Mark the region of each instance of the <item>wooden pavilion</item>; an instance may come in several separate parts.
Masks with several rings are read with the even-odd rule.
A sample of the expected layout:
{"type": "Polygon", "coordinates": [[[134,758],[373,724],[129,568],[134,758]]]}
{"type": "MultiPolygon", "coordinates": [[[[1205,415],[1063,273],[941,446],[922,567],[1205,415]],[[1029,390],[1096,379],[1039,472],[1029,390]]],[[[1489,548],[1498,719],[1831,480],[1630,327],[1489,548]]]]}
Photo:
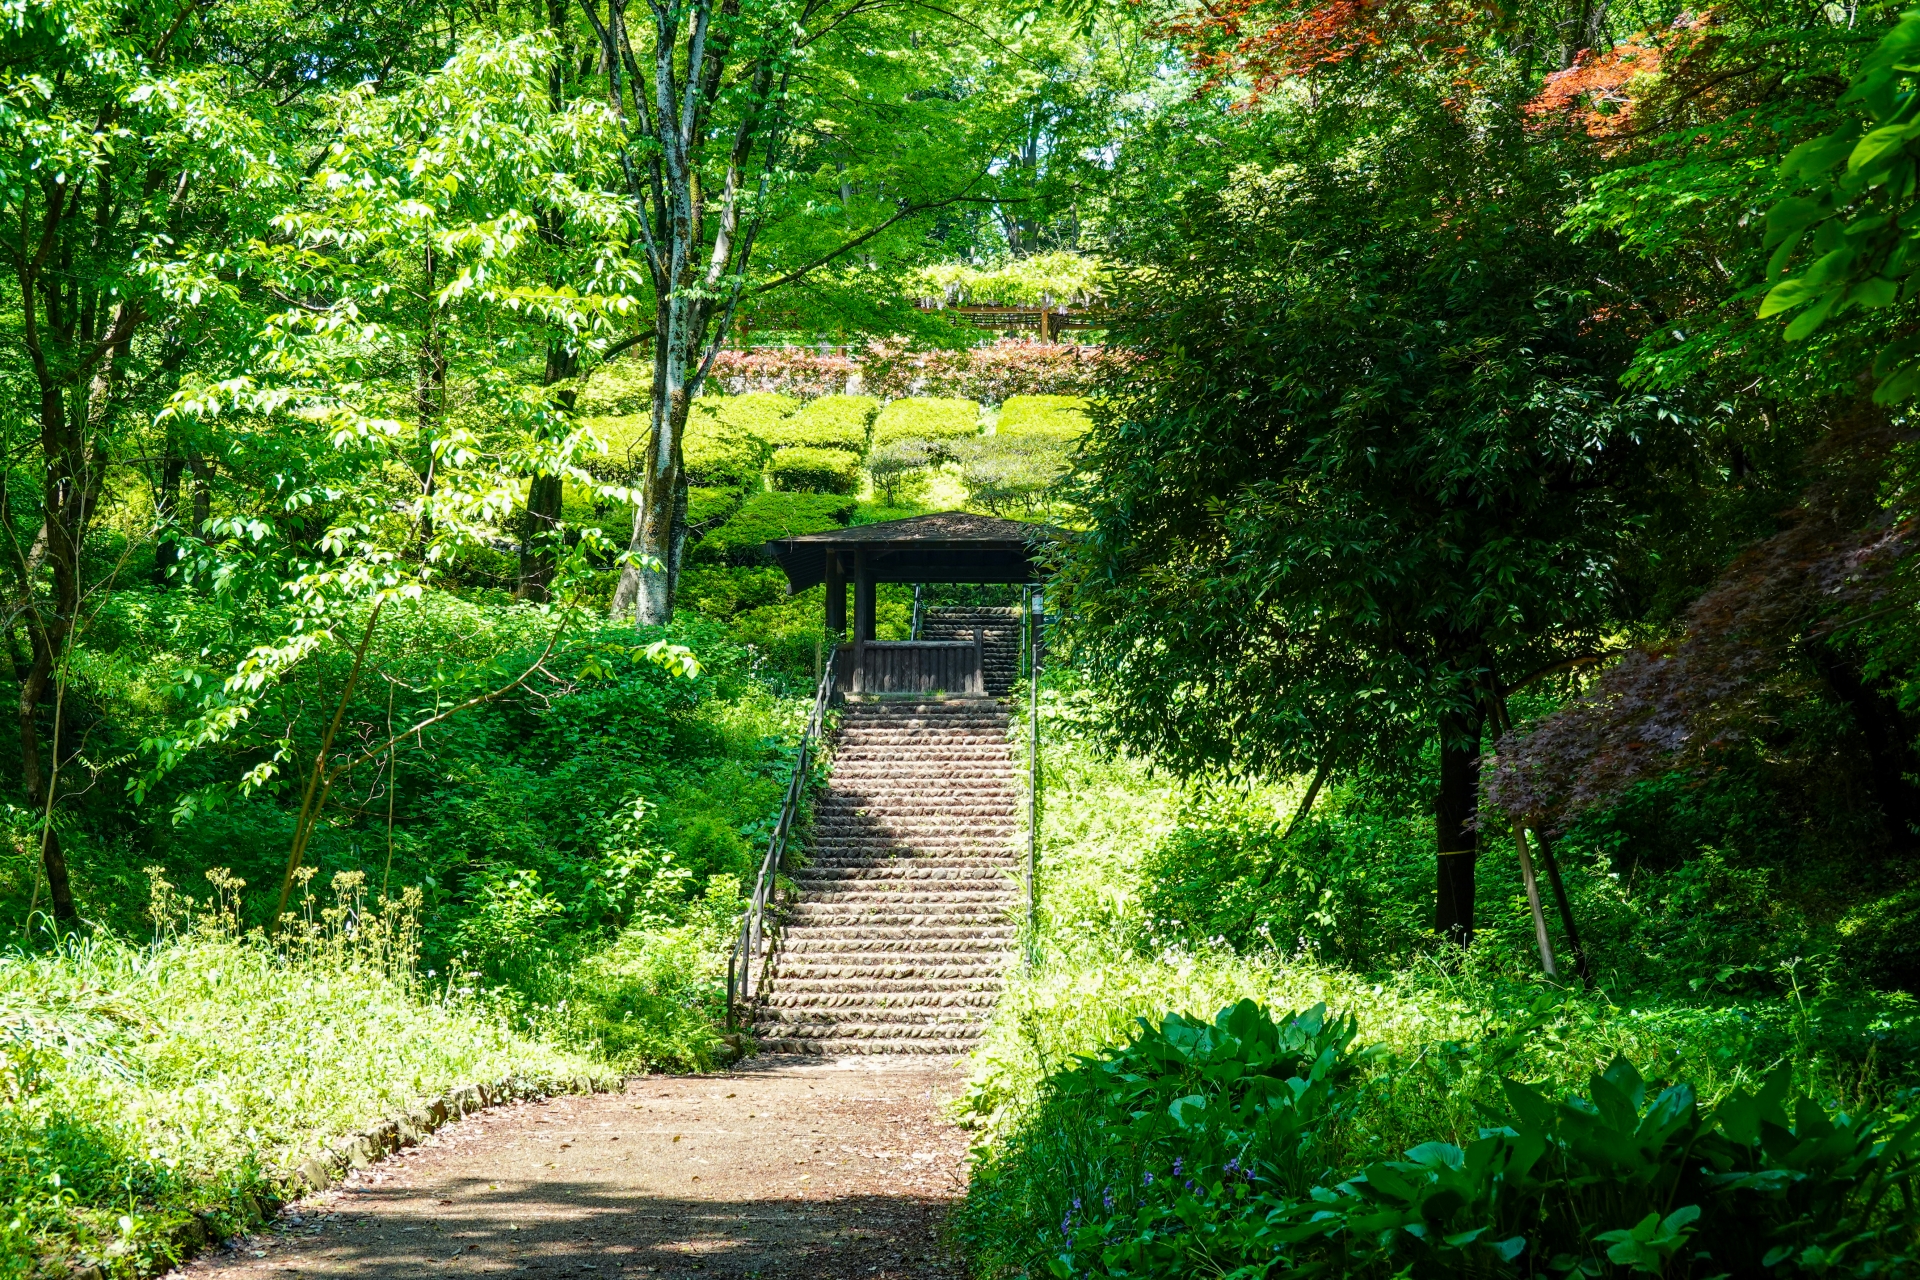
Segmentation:
{"type": "Polygon", "coordinates": [[[972,642],[929,641],[879,642],[874,636],[876,587],[880,583],[977,583],[1034,584],[1044,580],[1043,554],[1058,535],[1043,525],[961,512],[945,512],[770,541],[764,546],[787,575],[791,595],[826,584],[825,622],[828,630],[848,638],[835,655],[841,667],[840,688],[853,693],[982,692],[984,642],[978,633],[972,642]],[[848,627],[847,585],[853,588],[852,628],[848,627]]]}

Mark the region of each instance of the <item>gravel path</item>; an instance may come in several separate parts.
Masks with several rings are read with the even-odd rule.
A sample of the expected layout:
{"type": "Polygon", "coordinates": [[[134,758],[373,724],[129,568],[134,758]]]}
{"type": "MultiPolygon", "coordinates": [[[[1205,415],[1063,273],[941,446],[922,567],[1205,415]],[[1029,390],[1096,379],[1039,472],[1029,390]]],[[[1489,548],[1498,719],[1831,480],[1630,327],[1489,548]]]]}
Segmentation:
{"type": "Polygon", "coordinates": [[[316,1280],[517,1275],[595,1280],[629,1277],[806,1277],[810,1280],[957,1280],[964,1272],[939,1246],[944,1209],[963,1189],[966,1136],[941,1118],[941,1107],[962,1085],[956,1066],[890,1058],[805,1060],[767,1059],[721,1076],[637,1078],[622,1093],[560,1098],[485,1111],[443,1128],[420,1145],[352,1176],[340,1187],[290,1207],[272,1230],[210,1253],[176,1273],[176,1280],[238,1280],[280,1275],[316,1280]]]}

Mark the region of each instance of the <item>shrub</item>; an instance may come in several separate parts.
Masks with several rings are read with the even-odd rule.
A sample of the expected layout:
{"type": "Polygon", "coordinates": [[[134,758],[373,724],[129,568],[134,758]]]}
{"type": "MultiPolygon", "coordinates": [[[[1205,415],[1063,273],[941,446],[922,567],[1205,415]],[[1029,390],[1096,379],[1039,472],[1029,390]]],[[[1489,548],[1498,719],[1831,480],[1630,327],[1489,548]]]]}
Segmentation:
{"type": "Polygon", "coordinates": [[[842,449],[800,446],[788,446],[777,449],[768,467],[768,474],[775,490],[841,494],[853,494],[859,487],[859,455],[842,449]]]}
{"type": "Polygon", "coordinates": [[[904,439],[877,445],[868,459],[867,467],[876,488],[887,507],[896,506],[904,499],[911,498],[924,488],[928,470],[943,459],[942,451],[934,442],[916,439],[904,439]]]}
{"type": "Polygon", "coordinates": [[[1005,1146],[977,1167],[958,1225],[994,1265],[1071,1275],[1339,1275],[1355,1277],[1717,1275],[1913,1276],[1920,1267],[1913,1248],[1920,1207],[1904,1194],[1920,1144],[1920,1119],[1870,1109],[1850,1116],[1793,1096],[1787,1067],[1707,1108],[1685,1082],[1654,1092],[1623,1058],[1590,1078],[1586,1096],[1560,1099],[1511,1080],[1476,1137],[1462,1145],[1435,1140],[1352,1169],[1380,1096],[1396,1088],[1391,1071],[1365,1073],[1350,1019],[1328,1019],[1322,1007],[1277,1019],[1244,1000],[1204,1024],[1175,1014],[1143,1026],[1128,1044],[1051,1076],[1005,1146]]]}
{"type": "Polygon", "coordinates": [[[850,380],[860,374],[860,364],[852,356],[805,347],[789,346],[721,351],[717,357],[711,375],[712,381],[734,393],[779,392],[807,399],[835,394],[846,390],[850,380]]]}
{"type": "Polygon", "coordinates": [[[1079,439],[1090,426],[1086,411],[1086,397],[1065,395],[1031,395],[1011,397],[1002,405],[995,430],[995,435],[1010,437],[1034,437],[1068,441],[1079,439]]]}
{"type": "Polygon", "coordinates": [[[911,398],[893,400],[882,409],[874,425],[875,446],[909,439],[932,440],[960,439],[980,435],[980,409],[974,401],[954,398],[911,398]]]}
{"type": "Polygon", "coordinates": [[[604,455],[589,453],[586,458],[589,469],[611,480],[633,480],[643,471],[644,450],[650,427],[650,417],[645,412],[620,415],[582,417],[581,422],[607,448],[604,455]]]}
{"type": "Polygon", "coordinates": [[[727,522],[706,536],[697,546],[697,559],[711,563],[751,564],[763,561],[762,544],[774,539],[824,531],[846,525],[856,504],[849,496],[800,493],[762,493],[749,498],[727,522]]]}
{"type": "Polygon", "coordinates": [[[690,486],[688,496],[687,524],[696,534],[723,522],[735,513],[745,498],[745,490],[735,487],[716,487],[690,486]]]}
{"type": "Polygon", "coordinates": [[[691,564],[683,568],[677,587],[677,600],[688,608],[712,618],[725,620],[749,609],[776,604],[787,597],[787,580],[777,567],[763,565],[746,567],[714,566],[691,564]]]}
{"type": "Polygon", "coordinates": [[[1045,504],[1068,469],[1067,447],[1054,439],[991,437],[953,443],[952,449],[961,466],[961,479],[972,499],[997,514],[1014,509],[1030,512],[1045,504]]]}
{"type": "Polygon", "coordinates": [[[697,419],[694,414],[709,418],[728,428],[749,433],[769,442],[775,441],[780,424],[801,409],[800,401],[788,395],[764,392],[749,392],[744,394],[725,396],[704,396],[697,402],[689,419],[689,431],[697,419]]]}
{"type": "Polygon", "coordinates": [[[830,395],[812,401],[791,417],[782,422],[769,438],[779,445],[844,450],[859,455],[867,450],[869,426],[878,403],[873,397],[850,395],[830,395]]]}

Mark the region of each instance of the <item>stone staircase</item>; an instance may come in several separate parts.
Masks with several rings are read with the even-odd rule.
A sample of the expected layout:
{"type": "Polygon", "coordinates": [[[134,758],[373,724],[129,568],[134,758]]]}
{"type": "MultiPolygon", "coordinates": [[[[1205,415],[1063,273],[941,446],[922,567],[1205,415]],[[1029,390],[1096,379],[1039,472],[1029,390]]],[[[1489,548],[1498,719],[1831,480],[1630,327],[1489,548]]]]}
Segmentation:
{"type": "Polygon", "coordinates": [[[1018,609],[1005,607],[936,607],[928,610],[922,621],[921,639],[972,641],[976,627],[983,629],[983,653],[985,685],[989,697],[1007,697],[1018,677],[1020,668],[1021,626],[1018,609]]]}
{"type": "Polygon", "coordinates": [[[850,702],[844,710],[828,788],[816,806],[808,865],[792,875],[799,894],[784,923],[755,1029],[762,1051],[825,1054],[870,1053],[960,1054],[970,1050],[992,1009],[1015,946],[1020,801],[1006,737],[1008,709],[991,698],[950,698],[924,701],[879,700],[850,702]]]}

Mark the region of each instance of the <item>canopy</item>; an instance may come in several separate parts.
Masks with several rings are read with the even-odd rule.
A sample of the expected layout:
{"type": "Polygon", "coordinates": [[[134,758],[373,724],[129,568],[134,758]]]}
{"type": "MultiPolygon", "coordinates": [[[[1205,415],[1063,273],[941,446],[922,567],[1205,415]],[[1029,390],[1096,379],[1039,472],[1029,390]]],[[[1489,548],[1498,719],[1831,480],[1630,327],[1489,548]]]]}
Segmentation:
{"type": "Polygon", "coordinates": [[[828,553],[839,552],[841,564],[850,572],[857,552],[869,581],[896,583],[947,582],[974,583],[1024,583],[1041,581],[1045,576],[1038,559],[1048,543],[1058,539],[1058,533],[1044,525],[961,512],[946,512],[769,541],[765,546],[786,574],[793,595],[826,581],[828,553]]]}

